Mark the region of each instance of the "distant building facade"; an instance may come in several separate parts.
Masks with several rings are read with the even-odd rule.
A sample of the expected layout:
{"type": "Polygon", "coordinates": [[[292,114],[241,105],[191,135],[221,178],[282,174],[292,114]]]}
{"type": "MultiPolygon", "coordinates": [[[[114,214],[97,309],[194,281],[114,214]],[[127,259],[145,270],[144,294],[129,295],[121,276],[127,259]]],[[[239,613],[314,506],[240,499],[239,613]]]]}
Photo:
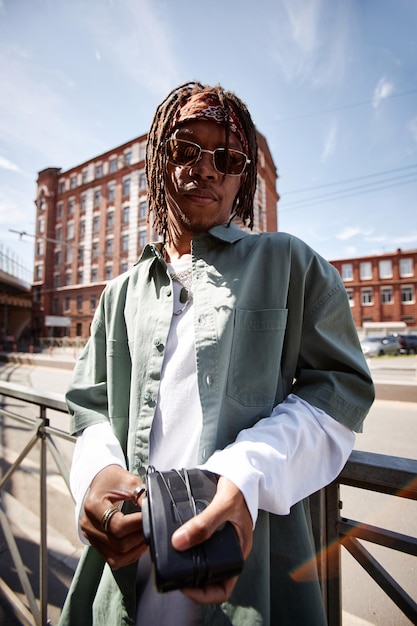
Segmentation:
{"type": "Polygon", "coordinates": [[[404,250],[398,249],[394,252],[378,255],[331,261],[338,271],[346,288],[356,328],[377,328],[394,330],[401,327],[417,329],[417,305],[416,301],[417,283],[417,249],[411,250],[404,250]]]}
{"type": "MultiPolygon", "coordinates": [[[[32,326],[34,339],[45,337],[88,337],[92,318],[102,291],[108,281],[132,267],[147,242],[157,240],[157,236],[147,218],[147,202],[144,164],[147,135],[143,135],[64,172],[60,168],[50,167],[39,172],[37,183],[35,248],[33,292],[33,319],[32,326]]],[[[276,190],[277,172],[265,138],[258,132],[259,154],[258,179],[254,210],[254,232],[277,231],[277,205],[279,197],[276,190]]]]}

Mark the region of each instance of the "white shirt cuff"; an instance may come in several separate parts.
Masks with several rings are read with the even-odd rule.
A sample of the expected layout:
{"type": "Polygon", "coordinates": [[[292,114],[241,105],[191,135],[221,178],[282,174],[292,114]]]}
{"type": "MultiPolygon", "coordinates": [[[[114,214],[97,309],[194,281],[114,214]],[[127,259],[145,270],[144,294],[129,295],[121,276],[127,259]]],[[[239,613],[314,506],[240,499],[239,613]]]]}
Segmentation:
{"type": "Polygon", "coordinates": [[[208,470],[228,478],[240,489],[244,496],[254,524],[256,523],[258,508],[279,515],[285,515],[289,513],[291,506],[328,484],[337,476],[345,464],[352,450],[355,440],[355,435],[350,429],[327,414],[292,393],[279,405],[273,411],[270,417],[262,419],[251,428],[241,431],[234,442],[223,450],[216,451],[202,467],[208,470]]]}
{"type": "Polygon", "coordinates": [[[79,523],[85,498],[94,477],[103,469],[109,465],[118,465],[126,469],[126,463],[120,444],[108,422],[104,422],[87,427],[77,437],[70,474],[70,483],[71,491],[75,500],[75,518],[79,536],[82,542],[88,544],[80,529],[79,523]]]}

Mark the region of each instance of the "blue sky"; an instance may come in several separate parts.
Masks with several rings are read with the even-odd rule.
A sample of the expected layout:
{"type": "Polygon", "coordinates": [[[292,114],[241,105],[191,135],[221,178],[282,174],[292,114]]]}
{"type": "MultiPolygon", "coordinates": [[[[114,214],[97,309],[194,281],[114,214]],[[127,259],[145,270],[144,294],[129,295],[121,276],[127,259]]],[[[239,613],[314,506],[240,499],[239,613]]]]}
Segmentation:
{"type": "Polygon", "coordinates": [[[31,268],[33,260],[33,239],[9,233],[9,228],[34,234],[36,180],[38,171],[50,166],[70,168],[148,131],[156,105],[177,84],[195,79],[234,90],[248,105],[257,128],[266,136],[279,174],[279,229],[299,236],[329,260],[417,247],[417,2],[413,0],[215,0],[191,3],[187,0],[0,0],[0,241],[31,268]]]}

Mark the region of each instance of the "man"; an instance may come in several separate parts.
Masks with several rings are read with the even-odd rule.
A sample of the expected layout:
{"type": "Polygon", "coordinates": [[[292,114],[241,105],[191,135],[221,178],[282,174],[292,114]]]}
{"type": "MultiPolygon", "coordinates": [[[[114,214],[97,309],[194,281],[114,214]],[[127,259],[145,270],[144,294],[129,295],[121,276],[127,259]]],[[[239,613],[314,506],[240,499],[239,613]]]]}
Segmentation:
{"type": "Polygon", "coordinates": [[[91,338],[76,367],[67,399],[72,418],[71,431],[78,434],[71,479],[83,537],[90,543],[80,563],[62,615],[61,624],[156,624],[160,625],[217,624],[325,624],[315,567],[307,580],[296,572],[314,556],[306,497],[335,478],[351,452],[355,436],[373,400],[373,385],[357,339],[345,291],[336,270],[297,238],[281,233],[248,234],[232,222],[236,217],[252,227],[257,158],[256,132],[247,108],[233,93],[191,82],[172,91],[157,109],[148,138],[147,161],[148,203],[161,242],[148,245],[133,270],[108,283],[92,324],[91,338]],[[153,587],[148,551],[143,538],[141,513],[129,501],[140,505],[143,473],[150,464],[161,470],[201,466],[219,475],[216,497],[203,512],[182,526],[171,538],[174,549],[184,550],[203,541],[228,519],[234,525],[246,563],[240,576],[203,588],[157,594],[153,587]]]}

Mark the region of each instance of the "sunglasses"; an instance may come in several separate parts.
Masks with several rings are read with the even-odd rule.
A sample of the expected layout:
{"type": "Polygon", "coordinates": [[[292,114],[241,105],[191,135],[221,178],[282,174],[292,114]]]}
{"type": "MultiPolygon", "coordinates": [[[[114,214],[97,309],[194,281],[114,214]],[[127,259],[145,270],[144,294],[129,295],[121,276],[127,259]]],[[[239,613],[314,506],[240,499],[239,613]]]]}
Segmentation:
{"type": "Polygon", "coordinates": [[[217,148],[214,151],[203,149],[197,144],[186,140],[171,138],[166,141],[165,145],[167,158],[173,165],[190,167],[196,164],[201,158],[203,153],[208,153],[212,155],[214,168],[220,173],[226,175],[238,176],[242,174],[250,161],[246,155],[242,152],[234,149],[217,148]]]}

